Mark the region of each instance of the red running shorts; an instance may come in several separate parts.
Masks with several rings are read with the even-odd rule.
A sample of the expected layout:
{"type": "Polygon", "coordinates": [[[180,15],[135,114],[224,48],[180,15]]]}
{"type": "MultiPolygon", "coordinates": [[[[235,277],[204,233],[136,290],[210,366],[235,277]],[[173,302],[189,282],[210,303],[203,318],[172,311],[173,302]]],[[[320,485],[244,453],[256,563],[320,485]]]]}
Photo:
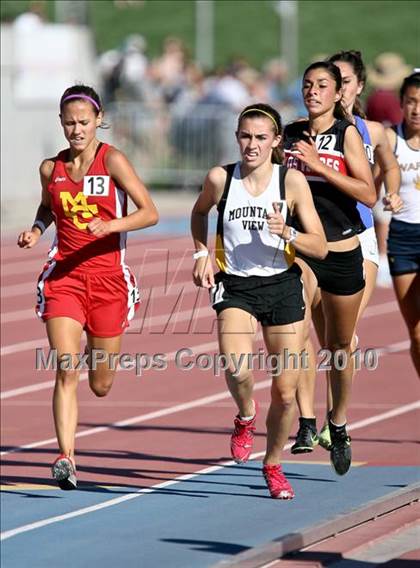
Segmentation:
{"type": "Polygon", "coordinates": [[[135,277],[128,268],[124,267],[119,272],[103,273],[69,273],[62,275],[52,273],[48,276],[47,271],[40,275],[37,288],[37,303],[36,310],[37,314],[44,322],[54,317],[68,317],[80,322],[86,332],[94,337],[112,337],[121,335],[133,316],[140,303],[140,296],[135,277]]]}

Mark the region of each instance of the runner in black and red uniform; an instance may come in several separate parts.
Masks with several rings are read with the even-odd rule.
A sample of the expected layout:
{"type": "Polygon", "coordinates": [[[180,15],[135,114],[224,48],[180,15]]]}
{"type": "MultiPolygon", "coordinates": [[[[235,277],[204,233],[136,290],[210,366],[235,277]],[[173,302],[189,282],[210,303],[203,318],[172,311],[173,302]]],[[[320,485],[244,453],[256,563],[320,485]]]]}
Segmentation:
{"type": "MultiPolygon", "coordinates": [[[[288,167],[295,168],[303,172],[311,188],[316,209],[321,219],[328,243],[329,254],[321,261],[301,255],[296,260],[302,268],[306,292],[307,308],[311,305],[318,286],[321,290],[322,305],[326,320],[325,345],[331,352],[331,367],[330,376],[333,398],[333,406],[329,420],[332,441],[331,460],[335,471],[342,476],[347,472],[351,464],[351,445],[346,430],[346,413],[350,398],[353,369],[351,354],[351,343],[364,288],[363,259],[358,236],[365,228],[357,208],[357,201],[371,207],[377,199],[370,168],[360,134],[349,120],[341,103],[342,93],[342,81],[339,68],[330,62],[315,62],[304,72],[302,92],[309,119],[287,125],[284,135],[285,162],[288,167]]],[[[315,362],[314,352],[309,340],[310,308],[306,314],[308,339],[307,347],[313,366],[315,362]]],[[[308,424],[313,432],[314,444],[317,440],[315,417],[308,424]]]]}
{"type": "MultiPolygon", "coordinates": [[[[398,164],[387,139],[384,127],[379,123],[366,120],[359,98],[366,81],[366,71],[360,51],[340,51],[328,59],[340,69],[342,80],[342,102],[349,116],[349,120],[355,125],[363,140],[366,155],[371,167],[377,163],[383,173],[386,192],[384,200],[384,209],[398,211],[403,205],[398,193],[400,184],[400,173],[398,164]]],[[[358,314],[359,321],[375,288],[379,262],[378,250],[373,220],[372,209],[358,201],[357,207],[363,223],[366,228],[358,237],[360,241],[364,263],[365,286],[358,314]]],[[[290,451],[294,454],[311,452],[313,448],[312,430],[305,419],[315,417],[314,400],[314,389],[316,377],[316,369],[309,368],[299,382],[297,399],[302,418],[295,442],[290,451]]],[[[321,347],[324,347],[325,319],[322,308],[320,289],[319,288],[312,304],[312,318],[321,347]]],[[[326,449],[330,448],[331,441],[328,424],[328,413],[331,409],[332,404],[330,388],[327,380],[327,418],[318,436],[320,445],[326,449]]],[[[353,336],[352,351],[357,348],[357,336],[353,336]]]]}

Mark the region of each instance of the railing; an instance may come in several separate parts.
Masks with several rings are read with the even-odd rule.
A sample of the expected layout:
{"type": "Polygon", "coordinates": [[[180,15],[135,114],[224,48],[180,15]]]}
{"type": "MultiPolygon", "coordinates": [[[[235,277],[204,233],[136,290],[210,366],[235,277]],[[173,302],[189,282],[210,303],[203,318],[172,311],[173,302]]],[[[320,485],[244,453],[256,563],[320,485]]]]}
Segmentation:
{"type": "Polygon", "coordinates": [[[235,136],[237,113],[220,105],[197,104],[179,107],[152,108],[141,103],[127,102],[109,105],[107,112],[107,119],[111,124],[112,143],[126,154],[138,170],[145,181],[150,185],[189,187],[199,186],[210,168],[216,165],[238,160],[238,153],[235,136]]]}

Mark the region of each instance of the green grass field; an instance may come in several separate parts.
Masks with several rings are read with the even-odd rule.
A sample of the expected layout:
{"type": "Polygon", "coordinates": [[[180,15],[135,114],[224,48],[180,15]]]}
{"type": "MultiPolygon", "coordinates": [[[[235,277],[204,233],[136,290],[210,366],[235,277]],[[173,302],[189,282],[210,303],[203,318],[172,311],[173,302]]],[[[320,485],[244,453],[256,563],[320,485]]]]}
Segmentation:
{"type": "MultiPolygon", "coordinates": [[[[420,66],[420,1],[355,0],[347,1],[320,1],[300,0],[299,5],[299,65],[302,70],[315,53],[328,54],[341,49],[357,49],[362,51],[365,61],[369,64],[378,53],[385,51],[396,51],[402,54],[410,64],[420,66]]],[[[169,35],[182,36],[193,57],[195,50],[195,1],[180,1],[146,0],[120,9],[112,0],[88,1],[89,21],[94,31],[98,53],[119,46],[127,34],[140,33],[147,39],[149,57],[159,55],[163,39],[169,35]]],[[[280,22],[272,1],[234,0],[214,0],[215,20],[215,63],[220,66],[236,55],[245,56],[253,66],[259,67],[269,58],[278,56],[280,43],[280,22]]],[[[1,20],[11,19],[26,8],[29,2],[17,0],[2,0],[1,5],[1,20]]],[[[54,21],[54,1],[46,1],[48,17],[54,21]]]]}

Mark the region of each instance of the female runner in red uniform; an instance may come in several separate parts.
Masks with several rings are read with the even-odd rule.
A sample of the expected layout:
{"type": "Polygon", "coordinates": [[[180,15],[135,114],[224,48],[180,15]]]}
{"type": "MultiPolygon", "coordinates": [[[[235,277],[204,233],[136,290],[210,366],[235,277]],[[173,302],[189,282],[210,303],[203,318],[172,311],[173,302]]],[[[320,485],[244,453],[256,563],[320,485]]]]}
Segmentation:
{"type": "Polygon", "coordinates": [[[59,153],[56,157],[43,160],[40,167],[42,190],[41,203],[31,230],[22,232],[17,239],[20,248],[31,248],[36,245],[43,232],[54,219],[56,226],[56,236],[37,286],[37,314],[45,323],[51,350],[56,350],[58,364],[53,400],[53,413],[60,454],[52,466],[52,473],[61,489],[75,489],[77,485],[74,452],[78,410],[77,391],[79,376],[77,365],[82,333],[86,332],[89,357],[89,382],[91,390],[99,397],[106,396],[112,386],[116,365],[111,362],[120,349],[122,334],[139,304],[139,295],[135,278],[124,261],[127,231],[141,229],[158,223],[158,214],[145,186],[126,157],[115,148],[99,141],[95,134],[103,119],[103,109],[98,95],[92,88],[76,84],[65,91],[60,102],[60,120],[69,148],[59,153]],[[127,215],[127,195],[137,208],[133,213],[127,215]],[[99,362],[93,363],[93,350],[100,350],[99,362]]]}

